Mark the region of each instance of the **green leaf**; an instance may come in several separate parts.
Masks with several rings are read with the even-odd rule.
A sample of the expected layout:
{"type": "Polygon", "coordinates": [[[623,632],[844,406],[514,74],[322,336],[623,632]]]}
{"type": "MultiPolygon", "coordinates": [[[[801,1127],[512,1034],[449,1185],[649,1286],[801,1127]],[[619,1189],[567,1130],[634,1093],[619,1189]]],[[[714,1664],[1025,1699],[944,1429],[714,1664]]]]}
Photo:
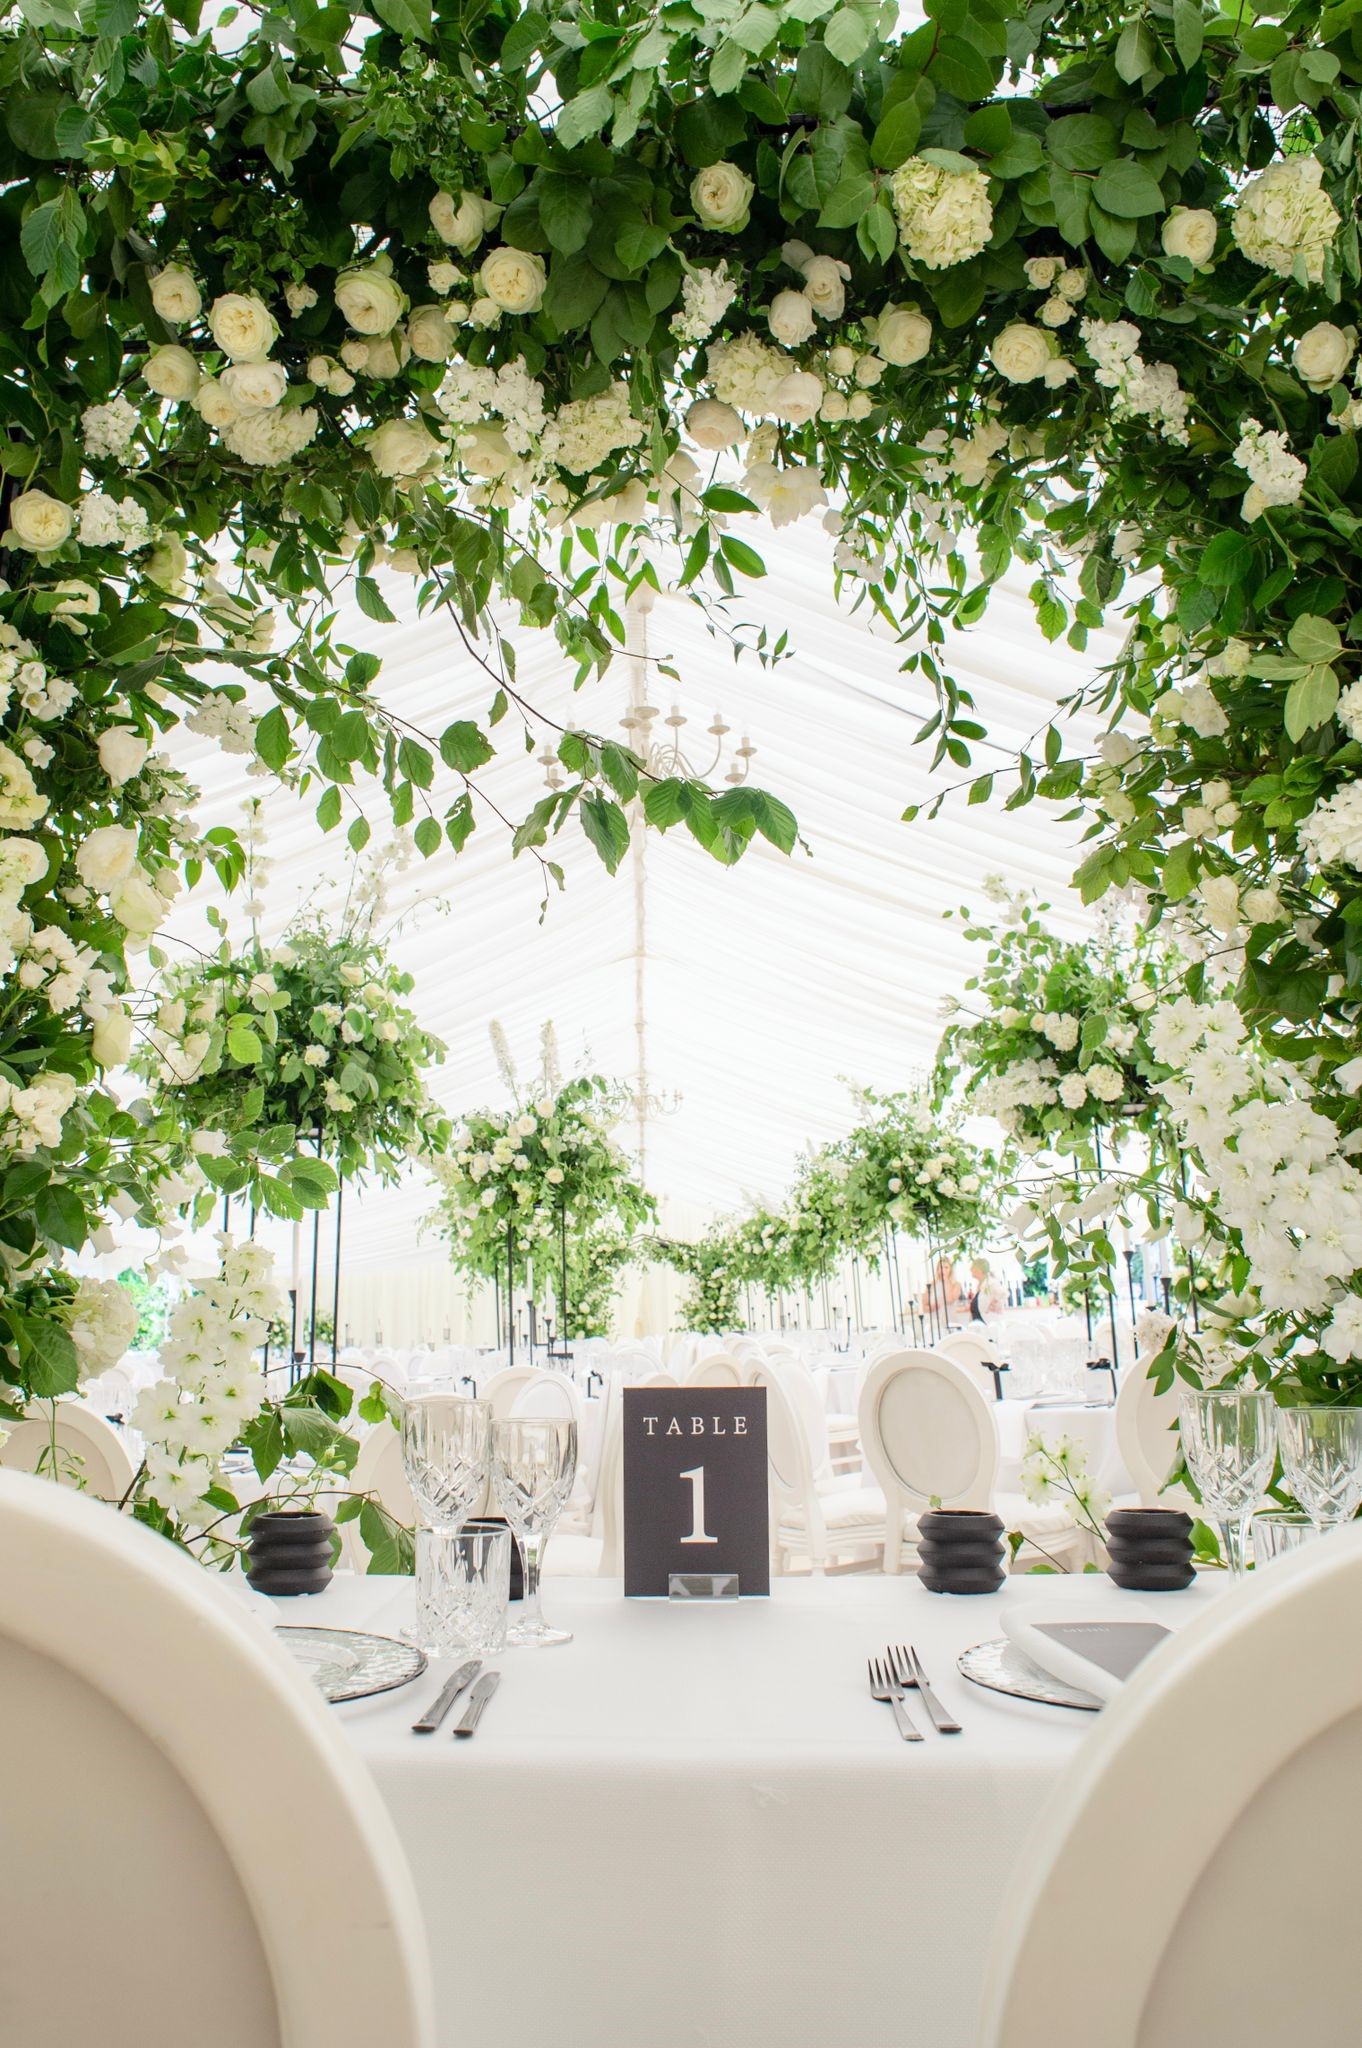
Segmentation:
{"type": "Polygon", "coordinates": [[[1192,892],[1201,862],[1200,852],[1195,842],[1184,840],[1174,845],[1164,861],[1161,878],[1164,892],[1170,902],[1182,901],[1192,892]]]}
{"type": "Polygon", "coordinates": [[[257,1476],[262,1480],[270,1478],[282,1462],[286,1451],[283,1428],[278,1411],[272,1407],[267,1407],[245,1427],[242,1433],[242,1440],[250,1453],[257,1476]]]}
{"type": "Polygon", "coordinates": [[[1249,535],[1233,530],[1227,530],[1214,536],[1202,552],[1197,563],[1197,572],[1203,582],[1216,588],[1226,588],[1246,580],[1252,570],[1256,552],[1255,543],[1249,535]]]}
{"type": "Polygon", "coordinates": [[[627,819],[619,804],[594,791],[581,798],[579,814],[587,837],[612,875],[616,872],[629,844],[629,827],[627,819]]]}
{"type": "Polygon", "coordinates": [[[541,171],[534,180],[531,190],[538,203],[539,215],[552,249],[563,254],[573,254],[583,247],[593,226],[593,209],[590,190],[585,181],[561,174],[541,171]]]}
{"type": "Polygon", "coordinates": [[[988,59],[973,41],[961,36],[942,36],[928,68],[928,75],[938,88],[967,103],[988,98],[994,89],[995,73],[988,59]]]}
{"type": "Polygon", "coordinates": [[[20,247],[30,272],[37,278],[43,278],[52,266],[64,239],[60,201],[54,198],[33,209],[24,220],[20,234],[20,247]]]}
{"type": "Polygon", "coordinates": [[[339,790],[334,785],[325,791],[317,804],[316,813],[317,822],[323,831],[332,830],[339,823],[341,814],[341,799],[339,790]]]}
{"type": "Polygon", "coordinates": [[[1118,40],[1114,59],[1116,71],[1121,79],[1128,84],[1137,84],[1155,64],[1155,48],[1152,35],[1142,18],[1127,22],[1118,40]]]}
{"type": "Polygon", "coordinates": [[[413,838],[417,849],[424,858],[430,858],[440,849],[443,836],[439,822],[434,817],[426,816],[419,820],[414,829],[413,838]]]}
{"type": "Polygon", "coordinates": [[[609,280],[583,255],[566,256],[558,255],[550,264],[543,308],[560,332],[574,331],[586,325],[598,310],[609,288],[609,280]]]}
{"type": "Polygon", "coordinates": [[[453,723],[444,730],[439,739],[440,756],[448,767],[462,774],[470,774],[493,757],[494,748],[474,721],[462,720],[453,723]]]}
{"type": "Polygon", "coordinates": [[[794,103],[799,110],[818,115],[822,121],[834,121],[845,113],[851,99],[853,80],[851,72],[832,55],[824,45],[810,42],[800,51],[796,69],[794,103]]]}
{"type": "Polygon", "coordinates": [[[1294,620],[1287,634],[1288,645],[1298,658],[1309,663],[1330,663],[1342,652],[1341,636],[1332,621],[1311,613],[1305,613],[1294,620]]]}
{"type": "Polygon", "coordinates": [[[36,1398],[50,1399],[75,1390],[79,1379],[79,1360],[74,1343],[65,1329],[46,1317],[31,1315],[10,1306],[7,1313],[18,1341],[21,1373],[36,1398]]]}
{"type": "Polygon", "coordinates": [[[1340,694],[1337,673],[1331,666],[1315,665],[1291,685],[1287,694],[1284,711],[1284,723],[1287,734],[1294,741],[1300,740],[1305,733],[1323,725],[1333,716],[1340,694]]]}
{"type": "Polygon", "coordinates": [[[763,559],[751,546],[730,534],[724,534],[719,542],[720,552],[725,560],[739,572],[754,578],[766,576],[767,570],[763,559]]]}
{"type": "Polygon", "coordinates": [[[55,1243],[72,1250],[80,1250],[90,1232],[84,1204],[74,1188],[59,1182],[51,1182],[38,1193],[34,1205],[34,1219],[43,1235],[55,1243]]]}
{"type": "Polygon", "coordinates": [[[377,583],[372,577],[361,575],[356,579],[355,594],[361,611],[370,619],[381,622],[396,622],[396,617],[387,604],[377,583]]]}
{"type": "Polygon", "coordinates": [[[1103,165],[1098,171],[1094,188],[1094,198],[1103,211],[1121,218],[1134,219],[1162,211],[1165,203],[1159,183],[1142,164],[1128,158],[1103,165]]]}
{"type": "Polygon", "coordinates": [[[1082,114],[1062,118],[1052,123],[1045,136],[1046,153],[1054,164],[1071,171],[1094,171],[1115,159],[1119,151],[1119,138],[1114,124],[1099,115],[1082,114]]]}
{"type": "Polygon", "coordinates": [[[798,834],[797,820],[792,810],[767,792],[754,792],[761,800],[755,815],[758,829],[768,841],[787,854],[793,850],[798,834]]]}
{"type": "Polygon", "coordinates": [[[644,222],[639,222],[626,227],[615,240],[615,252],[621,264],[631,270],[643,270],[659,256],[670,238],[669,229],[644,222]]]}
{"type": "Polygon", "coordinates": [[[255,744],[258,757],[271,769],[277,773],[284,767],[292,750],[291,734],[287,718],[281,707],[276,704],[257,721],[255,732],[255,744]]]}
{"type": "Polygon", "coordinates": [[[394,30],[405,40],[429,41],[431,36],[431,0],[373,0],[373,9],[379,20],[394,30]]]}
{"type": "Polygon", "coordinates": [[[644,788],[643,807],[648,824],[664,831],[687,816],[692,804],[690,785],[680,778],[665,778],[644,788]]]}
{"type": "Polygon", "coordinates": [[[1185,71],[1190,71],[1199,60],[1204,45],[1204,18],[1200,0],[1173,0],[1173,25],[1174,41],[1179,61],[1185,71]]]}
{"type": "Polygon", "coordinates": [[[875,164],[890,171],[900,166],[913,154],[921,134],[923,115],[915,99],[899,101],[879,122],[871,139],[871,154],[875,164]]]}
{"type": "Polygon", "coordinates": [[[865,15],[849,4],[836,9],[824,32],[824,44],[829,51],[841,64],[854,65],[864,53],[871,39],[871,24],[865,15]]]}
{"type": "Polygon", "coordinates": [[[569,101],[559,118],[555,132],[557,141],[562,148],[571,150],[600,132],[612,114],[614,102],[609,87],[602,82],[589,87],[569,101]]]}
{"type": "Polygon", "coordinates": [[[425,789],[432,785],[434,777],[434,764],[428,749],[409,737],[404,737],[399,743],[397,756],[399,772],[417,788],[425,789]]]}
{"type": "Polygon", "coordinates": [[[227,1049],[233,1059],[243,1065],[257,1065],[263,1057],[263,1044],[257,1032],[242,1018],[236,1018],[229,1024],[226,1036],[227,1049]]]}

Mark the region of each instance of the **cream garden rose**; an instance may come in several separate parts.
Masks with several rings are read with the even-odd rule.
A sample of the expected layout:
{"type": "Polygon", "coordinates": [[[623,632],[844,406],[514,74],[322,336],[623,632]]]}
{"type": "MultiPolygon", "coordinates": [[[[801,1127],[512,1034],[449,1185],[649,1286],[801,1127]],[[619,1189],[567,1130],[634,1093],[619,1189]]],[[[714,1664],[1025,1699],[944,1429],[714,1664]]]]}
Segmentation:
{"type": "Polygon", "coordinates": [[[503,245],[492,252],[484,261],[479,272],[479,282],[483,294],[500,310],[514,314],[527,315],[539,310],[547,282],[544,262],[538,255],[503,245]]]}
{"type": "Polygon", "coordinates": [[[195,394],[194,403],[205,423],[214,428],[220,428],[239,418],[241,411],[220,379],[204,379],[195,394]]]}
{"type": "Polygon", "coordinates": [[[922,359],[929,351],[933,331],[931,321],[919,311],[906,305],[892,304],[884,309],[869,326],[878,353],[886,363],[904,368],[922,359]]]}
{"type": "Polygon", "coordinates": [[[492,231],[503,209],[478,195],[463,191],[457,196],[441,190],[429,201],[428,214],[433,228],[442,241],[467,255],[492,231]]]}
{"type": "Polygon", "coordinates": [[[1041,329],[1024,322],[1013,322],[1001,330],[990,346],[990,358],[1001,376],[1012,382],[1021,383],[1031,382],[1043,377],[1054,355],[1054,349],[1049,335],[1041,329]]]}
{"type": "Polygon", "coordinates": [[[442,362],[447,360],[451,352],[453,339],[452,331],[444,306],[429,305],[415,309],[409,316],[406,325],[406,337],[412,354],[425,361],[442,362]]]}
{"type": "Polygon", "coordinates": [[[1200,272],[1212,269],[1218,230],[1216,216],[1210,210],[1173,207],[1161,226],[1161,243],[1166,255],[1187,260],[1200,272]]]}
{"type": "Polygon", "coordinates": [[[149,742],[131,727],[109,727],[99,735],[97,749],[101,765],[110,782],[117,788],[140,773],[149,752],[149,742]]]}
{"type": "Polygon", "coordinates": [[[181,265],[169,265],[157,273],[151,284],[151,299],[154,310],[163,321],[173,325],[183,325],[196,319],[202,308],[202,296],[191,271],[181,265]]]}
{"type": "Polygon", "coordinates": [[[690,197],[697,216],[703,226],[727,232],[738,232],[747,226],[755,187],[752,180],[736,165],[722,160],[699,171],[691,183],[690,197]]]}
{"type": "Polygon", "coordinates": [[[773,339],[787,347],[797,346],[811,336],[816,324],[814,310],[808,299],[802,292],[787,289],[778,293],[768,309],[768,323],[773,339]]]}
{"type": "Polygon", "coordinates": [[[405,294],[391,276],[385,260],[381,260],[343,272],[338,277],[335,292],[335,302],[348,324],[356,333],[371,337],[386,336],[404,314],[408,302],[405,294]]]}
{"type": "Polygon", "coordinates": [[[288,388],[287,373],[283,365],[273,362],[233,364],[224,369],[219,380],[220,387],[225,390],[240,413],[271,409],[280,403],[288,388]]]}
{"type": "Polygon", "coordinates": [[[262,300],[254,294],[229,293],[217,298],[206,316],[214,345],[233,362],[261,362],[269,355],[278,337],[279,327],[262,300]]]}
{"type": "Polygon", "coordinates": [[[49,800],[38,791],[28,766],[20,756],[7,746],[0,744],[0,829],[19,830],[37,823],[47,812],[49,800]]]}
{"type": "Polygon", "coordinates": [[[115,885],[109,892],[110,909],[132,939],[147,939],[159,928],[167,912],[168,904],[140,868],[135,868],[126,878],[115,885]]]}
{"type": "Polygon", "coordinates": [[[96,828],[87,835],[77,850],[74,864],[81,881],[93,890],[106,891],[115,887],[131,874],[136,863],[139,836],[133,828],[112,825],[96,828]]]}
{"type": "Polygon", "coordinates": [[[816,416],[822,400],[824,389],[821,379],[812,372],[797,370],[783,376],[772,395],[769,410],[773,417],[795,425],[805,424],[816,416]]]}
{"type": "Polygon", "coordinates": [[[133,1027],[131,1015],[123,1005],[117,1003],[95,1022],[92,1032],[92,1052],[97,1063],[106,1070],[124,1065],[131,1052],[133,1027]]]}
{"type": "Polygon", "coordinates": [[[716,452],[739,444],[745,437],[745,428],[739,415],[733,407],[717,400],[703,398],[691,406],[686,416],[686,429],[698,447],[716,452]]]}
{"type": "Polygon", "coordinates": [[[3,538],[4,544],[37,554],[49,553],[63,545],[71,535],[75,524],[74,509],[41,490],[29,490],[15,498],[10,507],[10,526],[3,538]]]}
{"type": "Polygon", "coordinates": [[[804,295],[819,317],[826,320],[841,319],[845,309],[845,281],[850,277],[850,267],[845,263],[827,255],[813,255],[803,267],[804,295]]]}
{"type": "Polygon", "coordinates": [[[1352,359],[1356,336],[1353,330],[1344,330],[1327,320],[1315,324],[1296,341],[1292,354],[1292,360],[1298,375],[1313,391],[1324,392],[1342,380],[1352,359]]]}
{"type": "Polygon", "coordinates": [[[368,440],[368,453],[375,469],[382,475],[392,478],[413,477],[437,462],[443,454],[443,446],[418,419],[392,419],[374,429],[368,440]]]}

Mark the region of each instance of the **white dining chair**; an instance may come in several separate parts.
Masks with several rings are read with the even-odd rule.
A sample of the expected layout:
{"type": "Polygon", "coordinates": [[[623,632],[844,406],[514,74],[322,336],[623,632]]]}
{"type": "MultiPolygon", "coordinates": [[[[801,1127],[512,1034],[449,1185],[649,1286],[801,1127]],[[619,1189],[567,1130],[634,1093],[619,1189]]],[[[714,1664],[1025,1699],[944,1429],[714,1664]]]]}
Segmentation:
{"type": "Polygon", "coordinates": [[[1163,1490],[1179,1455],[1177,1380],[1161,1395],[1148,1375],[1155,1353],[1145,1353],[1138,1356],[1121,1378],[1114,1410],[1114,1428],[1119,1456],[1136,1489],[1136,1500],[1116,1504],[1180,1508],[1200,1515],[1203,1511],[1184,1486],[1163,1490]]]}
{"type": "Polygon", "coordinates": [[[771,1558],[776,1573],[788,1573],[797,1562],[806,1562],[812,1575],[823,1576],[830,1564],[873,1562],[886,1544],[886,1499],[878,1489],[825,1476],[819,1483],[806,1422],[781,1375],[773,1367],[756,1367],[752,1384],[766,1389],[768,1465],[771,1499],[771,1558]]]}
{"type": "Polygon", "coordinates": [[[0,1823],[0,1923],[5,1927],[4,2039],[54,2048],[181,2048],[188,2014],[211,2040],[280,2048],[434,2048],[435,2030],[421,1907],[390,1817],[342,1726],[274,1637],[170,1542],[92,1499],[10,1470],[0,1475],[0,1690],[10,1764],[0,1823]]]}
{"type": "Polygon", "coordinates": [[[120,1502],[134,1483],[137,1468],[123,1435],[99,1414],[76,1401],[60,1401],[41,1405],[40,1411],[9,1427],[9,1434],[0,1446],[0,1467],[39,1475],[69,1488],[87,1491],[103,1501],[120,1502]]]}
{"type": "Polygon", "coordinates": [[[986,1976],[980,2048],[1208,2048],[1278,2048],[1286,2041],[1340,2048],[1359,2039],[1354,1896],[1362,1810],[1362,1535],[1354,1524],[1288,1556],[1221,1594],[1138,1669],[1073,1756],[1008,1884],[986,1976]]]}
{"type": "Polygon", "coordinates": [[[944,1334],[933,1347],[943,1356],[962,1366],[989,1400],[997,1399],[997,1382],[988,1365],[1002,1365],[995,1346],[972,1331],[957,1331],[944,1334]]]}
{"type": "MultiPolygon", "coordinates": [[[[359,1452],[347,1485],[351,1492],[372,1494],[389,1515],[410,1529],[416,1525],[417,1509],[403,1465],[400,1431],[388,1421],[381,1421],[361,1438],[359,1452]]],[[[367,1573],[370,1554],[361,1537],[357,1520],[341,1526],[341,1553],[343,1562],[358,1573],[367,1573]]]]}
{"type": "Polygon", "coordinates": [[[700,1359],[690,1366],[684,1375],[682,1383],[689,1387],[739,1387],[748,1383],[746,1366],[734,1356],[721,1352],[716,1352],[700,1359]]]}
{"type": "Polygon", "coordinates": [[[1082,1534],[1062,1507],[1034,1504],[1020,1494],[998,1494],[999,1438],[992,1405],[966,1369],[936,1352],[910,1349],[884,1355],[868,1370],[858,1407],[864,1457],[889,1506],[884,1570],[916,1569],[918,1517],[935,1505],[998,1513],[1006,1530],[1019,1530],[1030,1545],[1018,1554],[1023,1567],[1039,1551],[1044,1559],[1075,1558],[1086,1549],[1082,1534]]]}

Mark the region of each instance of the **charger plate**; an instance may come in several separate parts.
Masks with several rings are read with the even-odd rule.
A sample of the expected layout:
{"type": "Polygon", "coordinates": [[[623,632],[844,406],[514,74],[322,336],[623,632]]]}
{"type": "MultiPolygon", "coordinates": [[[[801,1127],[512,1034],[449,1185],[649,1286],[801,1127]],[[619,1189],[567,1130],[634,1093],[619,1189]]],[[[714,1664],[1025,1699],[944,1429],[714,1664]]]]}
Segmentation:
{"type": "Polygon", "coordinates": [[[419,1677],[427,1669],[428,1659],[422,1650],[397,1639],[361,1632],[322,1627],[278,1625],[274,1632],[328,1701],[335,1704],[367,1698],[402,1687],[419,1677]]]}

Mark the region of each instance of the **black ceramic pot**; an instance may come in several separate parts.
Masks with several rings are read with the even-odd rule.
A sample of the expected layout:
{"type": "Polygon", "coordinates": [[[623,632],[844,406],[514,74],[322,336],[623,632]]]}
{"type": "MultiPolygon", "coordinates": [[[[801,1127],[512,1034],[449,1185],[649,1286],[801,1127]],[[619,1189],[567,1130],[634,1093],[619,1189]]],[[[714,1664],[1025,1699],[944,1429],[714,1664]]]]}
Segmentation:
{"type": "Polygon", "coordinates": [[[1107,1517],[1108,1576],[1121,1588],[1143,1591],[1179,1590],[1189,1585],[1194,1577],[1191,1517],[1175,1509],[1140,1507],[1114,1510],[1107,1517]]]}
{"type": "Polygon", "coordinates": [[[929,1592],[982,1595],[997,1591],[1005,1579],[1003,1525],[994,1513],[942,1508],[922,1515],[919,1521],[919,1581],[929,1592]]]}
{"type": "Polygon", "coordinates": [[[316,1512],[280,1510],[259,1514],[252,1523],[249,1531],[247,1579],[255,1591],[275,1597],[323,1592],[332,1579],[332,1539],[334,1526],[329,1516],[316,1512]]]}

